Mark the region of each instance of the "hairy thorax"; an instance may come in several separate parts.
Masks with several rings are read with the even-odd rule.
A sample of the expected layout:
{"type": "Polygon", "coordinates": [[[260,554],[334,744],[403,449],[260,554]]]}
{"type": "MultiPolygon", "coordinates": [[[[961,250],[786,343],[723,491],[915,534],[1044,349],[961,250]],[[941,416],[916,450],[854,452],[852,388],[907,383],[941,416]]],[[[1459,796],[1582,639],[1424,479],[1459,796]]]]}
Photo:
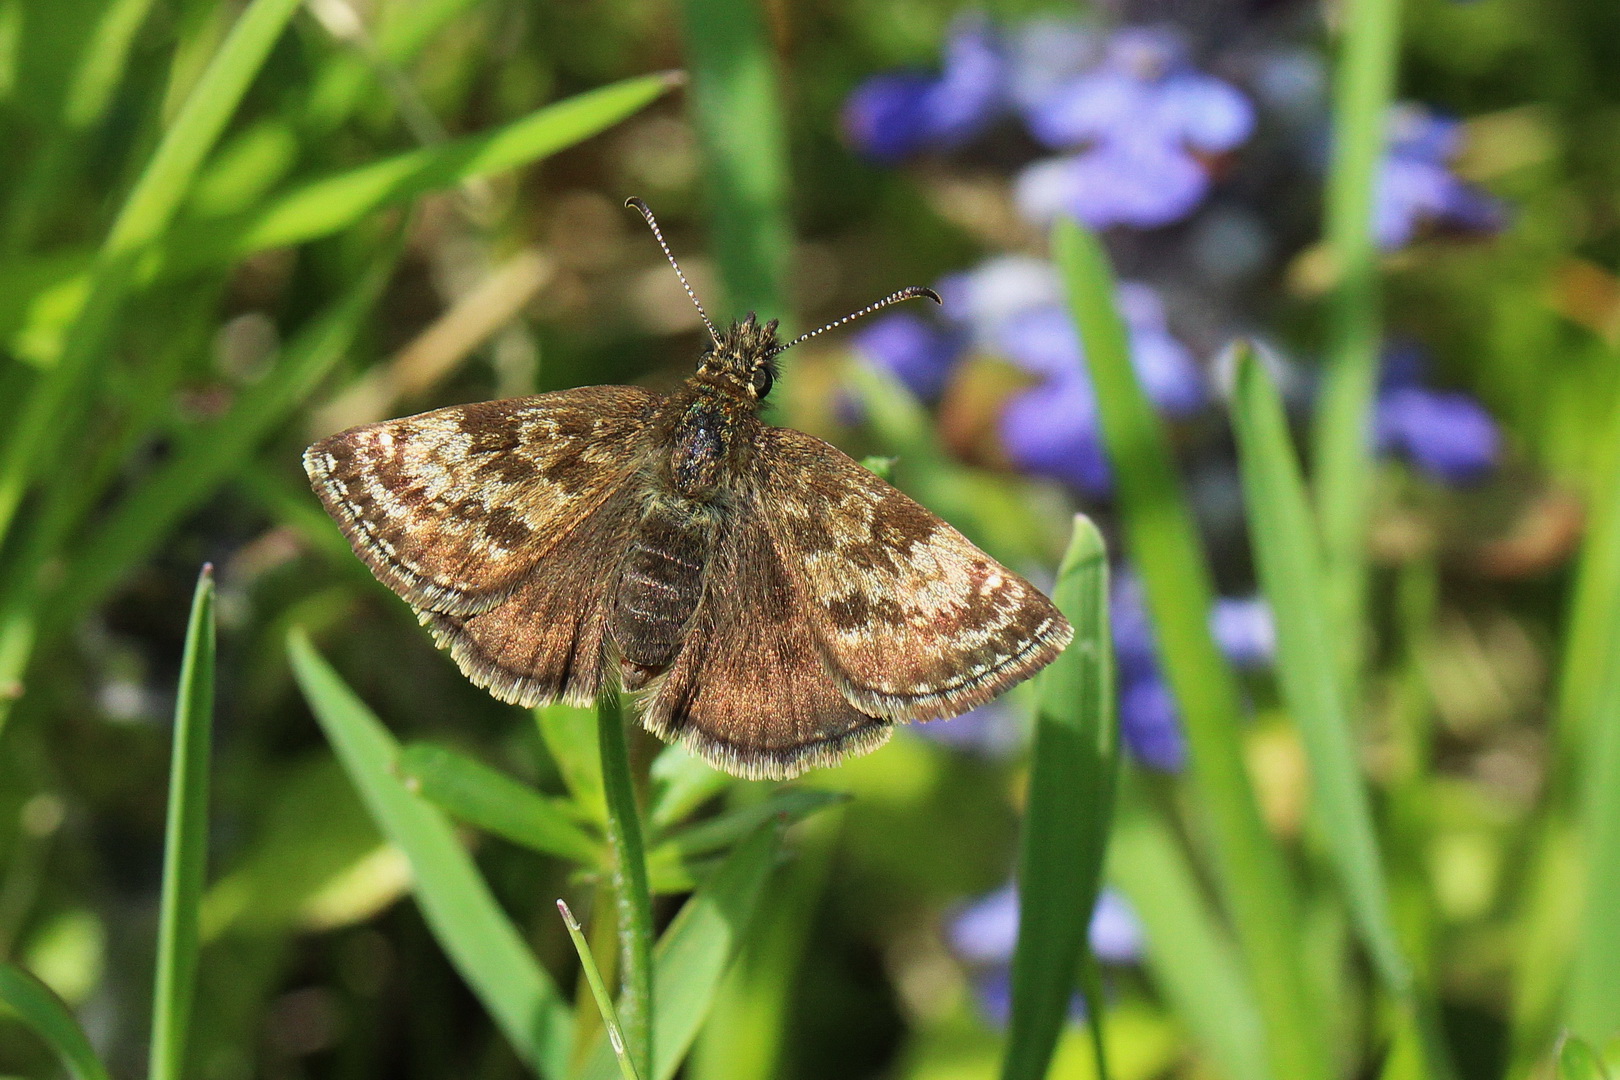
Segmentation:
{"type": "Polygon", "coordinates": [[[702,596],[705,568],[739,476],[743,474],[760,423],[753,417],[754,405],[731,389],[698,376],[669,399],[655,423],[668,436],[657,443],[668,455],[652,464],[657,475],[620,568],[611,631],[623,662],[625,685],[635,690],[672,662],[702,596]]]}

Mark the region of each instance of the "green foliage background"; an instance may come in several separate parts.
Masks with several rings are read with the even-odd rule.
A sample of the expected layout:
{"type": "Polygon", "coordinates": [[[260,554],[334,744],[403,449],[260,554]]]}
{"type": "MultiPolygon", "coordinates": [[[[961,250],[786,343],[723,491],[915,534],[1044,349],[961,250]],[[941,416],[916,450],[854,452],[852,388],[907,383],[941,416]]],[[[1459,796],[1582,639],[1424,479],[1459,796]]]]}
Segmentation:
{"type": "MultiPolygon", "coordinates": [[[[1050,573],[1084,643],[1013,699],[1030,719],[1031,753],[997,763],[902,733],[883,751],[787,787],[729,780],[633,731],[621,745],[614,711],[508,709],[469,685],[352,555],[304,486],[302,446],[342,426],[445,404],[607,381],[673,386],[700,347],[692,312],[623,197],[648,198],[717,319],[755,309],[806,326],[969,263],[980,248],[935,177],[866,167],[837,140],[837,108],[860,77],[900,62],[931,63],[952,10],[929,3],[537,3],[532,0],[0,0],[0,127],[10,158],[0,190],[0,960],[0,1075],[199,1077],[671,1077],[1059,1077],[1604,1076],[1620,1055],[1620,410],[1620,14],[1607,0],[1347,0],[1328,11],[1337,140],[1321,215],[1274,308],[1279,336],[1326,361],[1328,403],[1301,456],[1265,367],[1241,344],[1232,352],[1231,408],[1259,582],[1278,618],[1277,679],[1237,678],[1208,640],[1211,562],[1192,523],[1179,463],[1128,365],[1107,256],[1095,237],[1061,223],[1051,241],[1086,342],[1121,491],[1100,533],[1054,490],[956,460],[918,404],[831,339],[791,355],[777,419],[833,437],[852,452],[897,455],[894,479],[1008,562],[1050,573]],[[1510,433],[1509,475],[1484,493],[1441,496],[1368,459],[1360,438],[1382,328],[1421,335],[1449,379],[1480,394],[1510,433]],[[1511,227],[1490,245],[1425,247],[1380,261],[1366,233],[1382,109],[1393,93],[1443,104],[1468,118],[1468,173],[1515,206],[1511,227]],[[1117,761],[1107,660],[1105,541],[1142,573],[1193,751],[1187,776],[1145,775],[1117,761]],[[1021,860],[1023,916],[1009,1029],[987,1025],[938,927],[964,898],[994,889],[1021,860]],[[1147,929],[1146,962],[1099,979],[1078,938],[1102,876],[1129,896],[1147,929]],[[617,1061],[554,900],[577,909],[630,1044],[617,1061]],[[834,403],[846,384],[866,407],[863,427],[840,426],[834,403]],[[1102,1024],[1063,1022],[1076,984],[1102,1024]]],[[[998,17],[1072,8],[1021,1],[987,5],[998,17]]]]}

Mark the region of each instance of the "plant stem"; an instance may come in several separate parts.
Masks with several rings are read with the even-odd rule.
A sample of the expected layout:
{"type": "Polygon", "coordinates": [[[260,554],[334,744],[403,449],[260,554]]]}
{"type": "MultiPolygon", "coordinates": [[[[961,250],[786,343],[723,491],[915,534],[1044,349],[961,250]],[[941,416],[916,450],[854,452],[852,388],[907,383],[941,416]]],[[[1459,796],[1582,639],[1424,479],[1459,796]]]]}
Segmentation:
{"type": "Polygon", "coordinates": [[[621,989],[619,1013],[631,1060],[642,1076],[652,1076],[653,993],[651,896],[641,824],[629,762],[627,740],[618,698],[606,696],[598,706],[598,738],[607,808],[607,833],[613,856],[612,871],[620,951],[621,989]]]}

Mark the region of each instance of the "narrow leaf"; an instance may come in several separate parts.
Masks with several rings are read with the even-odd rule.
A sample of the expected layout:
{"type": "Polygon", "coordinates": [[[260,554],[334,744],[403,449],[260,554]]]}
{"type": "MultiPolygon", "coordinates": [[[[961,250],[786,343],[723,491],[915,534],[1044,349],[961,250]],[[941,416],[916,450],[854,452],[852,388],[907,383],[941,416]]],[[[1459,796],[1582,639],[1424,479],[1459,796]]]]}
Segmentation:
{"type": "Polygon", "coordinates": [[[569,1012],[551,979],[537,963],[510,919],[503,913],[442,812],[412,795],[392,772],[399,748],[384,727],[318,654],[301,630],[289,635],[289,656],[299,685],[338,756],[384,834],[407,856],[415,877],[414,892],[425,919],[453,965],[477,995],[519,1055],[543,1078],[562,1080],[565,1074],[571,1026],[569,1012]]]}
{"type": "Polygon", "coordinates": [[[1557,1056],[1557,1080],[1610,1080],[1610,1074],[1604,1063],[1592,1046],[1580,1037],[1572,1035],[1565,1038],[1557,1056]]]}
{"type": "Polygon", "coordinates": [[[56,994],[29,972],[13,964],[0,962],[0,1002],[14,1012],[52,1048],[74,1080],[109,1080],[109,1075],[67,1007],[56,994]]]}
{"type": "MultiPolygon", "coordinates": [[[[760,900],[761,894],[777,855],[782,830],[774,823],[765,825],[738,844],[726,860],[682,908],[661,939],[655,953],[655,995],[658,1002],[655,1067],[648,1080],[671,1080],[708,1015],[724,976],[738,950],[760,900]]],[[[614,1080],[617,1071],[607,1042],[599,1039],[587,1059],[583,1080],[614,1080]]]]}
{"type": "Polygon", "coordinates": [[[751,310],[777,318],[786,315],[783,292],[786,257],[793,244],[787,209],[787,145],[774,61],[775,53],[760,0],[682,0],[680,7],[692,84],[689,97],[706,166],[703,172],[714,240],[713,246],[726,292],[725,302],[734,316],[751,310]]]}
{"type": "Polygon", "coordinates": [[[1239,690],[1208,629],[1213,589],[1198,534],[1174,469],[1164,431],[1136,377],[1125,327],[1115,306],[1115,285],[1106,255],[1096,237],[1066,219],[1054,229],[1053,245],[1096,392],[1104,442],[1116,476],[1127,551],[1142,578],[1167,677],[1179,707],[1190,748],[1192,775],[1207,813],[1217,876],[1264,1014],[1273,1072],[1290,1080],[1328,1080],[1328,1060],[1301,961],[1298,904],[1295,887],[1276,843],[1264,828],[1244,760],[1239,690]]]}
{"type": "Polygon", "coordinates": [[[167,229],[206,155],[210,152],[301,0],[254,0],[241,15],[193,89],[127,197],[101,249],[89,282],[89,291],[53,365],[36,381],[7,428],[8,439],[0,447],[0,541],[6,536],[16,510],[42,462],[49,460],[58,442],[72,426],[71,412],[82,404],[81,381],[107,353],[106,346],[117,325],[117,317],[133,284],[136,258],[167,229]]]}
{"type": "Polygon", "coordinates": [[[1152,806],[1128,772],[1124,778],[1109,857],[1109,880],[1124,893],[1143,926],[1148,968],[1158,989],[1194,1041],[1226,1080],[1270,1080],[1274,1075],[1268,1066],[1264,1025],[1251,986],[1233,942],[1203,894],[1195,871],[1177,843],[1174,828],[1160,809],[1152,806]]]}
{"type": "MultiPolygon", "coordinates": [[[[1038,707],[1019,871],[1019,928],[1011,975],[1011,1012],[1002,1075],[1005,1080],[1039,1080],[1046,1076],[1088,948],[1087,932],[1101,881],[1111,821],[1118,762],[1111,639],[1108,618],[1108,564],[1102,537],[1090,519],[1077,515],[1070,545],[1059,572],[1053,598],[1076,630],[1072,644],[1037,677],[1038,707]]],[[[1091,1000],[1091,1022],[1099,1033],[1103,1022],[1102,1001],[1091,1000]]],[[[1099,1061],[1099,1077],[1107,1080],[1107,1071],[1099,1061]]]]}
{"type": "MultiPolygon", "coordinates": [[[[680,82],[677,74],[663,73],[630,79],[583,93],[543,108],[498,129],[415,150],[311,182],[275,200],[232,228],[228,236],[214,235],[199,246],[234,259],[267,248],[295,245],[338,232],[383,207],[395,205],[421,194],[532,163],[598,134],[648,105],[680,82]]],[[[185,259],[185,244],[176,244],[176,258],[185,259]]]]}
{"type": "Polygon", "coordinates": [[[651,892],[640,815],[630,768],[624,721],[616,696],[608,695],[599,702],[597,713],[599,749],[607,810],[606,826],[612,858],[612,876],[620,947],[621,997],[620,1011],[629,1054],[644,1075],[651,1075],[654,1058],[655,989],[652,954],[654,933],[651,906],[651,892]]]}
{"type": "Polygon", "coordinates": [[[1237,436],[1245,501],[1261,584],[1277,626],[1277,673],[1289,710],[1301,730],[1309,762],[1314,810],[1331,825],[1323,834],[1357,930],[1386,989],[1416,1020],[1428,1076],[1443,1077],[1453,1073],[1432,1006],[1420,995],[1394,928],[1391,902],[1367,792],[1359,768],[1360,757],[1351,724],[1330,614],[1323,602],[1325,585],[1316,530],[1279,393],[1251,345],[1235,344],[1232,418],[1237,436]]]}
{"type": "Polygon", "coordinates": [[[639,1074],[628,1052],[621,1025],[614,1007],[612,997],[596,964],[590,948],[577,921],[565,901],[558,899],[557,905],[582,966],[582,970],[598,1006],[611,1047],[624,1080],[639,1080],[639,1074]]]}
{"type": "Polygon", "coordinates": [[[1400,0],[1347,0],[1338,21],[1342,31],[1335,72],[1332,158],[1326,190],[1325,225],[1328,251],[1337,276],[1330,304],[1326,375],[1315,419],[1314,452],[1318,482],[1317,501],[1328,579],[1324,602],[1328,604],[1343,647],[1338,662],[1353,673],[1359,664],[1353,653],[1359,640],[1365,580],[1365,536],[1371,457],[1367,434],[1376,385],[1382,334],[1378,289],[1378,257],[1373,220],[1379,168],[1386,148],[1386,120],[1393,94],[1400,34],[1400,0]]]}
{"type": "Polygon", "coordinates": [[[197,582],[186,638],[176,704],[157,953],[149,1075],[154,1080],[178,1080],[182,1075],[199,952],[201,900],[206,878],[210,754],[213,710],[215,643],[213,567],[205,565],[197,582]]]}
{"type": "Polygon", "coordinates": [[[602,866],[603,846],[582,829],[564,806],[500,772],[443,746],[417,743],[406,746],[399,754],[397,769],[407,788],[461,821],[537,851],[574,861],[592,869],[602,866]]]}
{"type": "Polygon", "coordinates": [[[1586,862],[1583,909],[1566,1007],[1567,1024],[1573,1034],[1598,1043],[1620,1030],[1620,896],[1620,784],[1615,783],[1620,774],[1620,636],[1611,637],[1608,663],[1590,715],[1582,720],[1578,819],[1586,862]]]}

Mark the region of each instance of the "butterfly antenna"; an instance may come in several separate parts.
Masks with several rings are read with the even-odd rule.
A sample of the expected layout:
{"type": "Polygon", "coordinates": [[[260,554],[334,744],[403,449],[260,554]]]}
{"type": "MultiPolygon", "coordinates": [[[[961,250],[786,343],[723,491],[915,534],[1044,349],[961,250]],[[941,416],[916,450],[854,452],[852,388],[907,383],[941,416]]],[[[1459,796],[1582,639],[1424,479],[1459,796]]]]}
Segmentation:
{"type": "Polygon", "coordinates": [[[639,196],[626,199],[625,206],[636,210],[643,217],[680,281],[683,288],[695,306],[717,347],[720,343],[719,337],[714,325],[706,313],[666,242],[652,212],[645,202],[639,196]]]}
{"type": "Polygon", "coordinates": [[[889,306],[909,299],[923,297],[933,300],[937,304],[942,304],[942,300],[938,293],[929,288],[920,286],[911,286],[896,292],[868,306],[813,331],[804,334],[778,349],[776,353],[782,352],[816,336],[844,325],[889,306]]]}

